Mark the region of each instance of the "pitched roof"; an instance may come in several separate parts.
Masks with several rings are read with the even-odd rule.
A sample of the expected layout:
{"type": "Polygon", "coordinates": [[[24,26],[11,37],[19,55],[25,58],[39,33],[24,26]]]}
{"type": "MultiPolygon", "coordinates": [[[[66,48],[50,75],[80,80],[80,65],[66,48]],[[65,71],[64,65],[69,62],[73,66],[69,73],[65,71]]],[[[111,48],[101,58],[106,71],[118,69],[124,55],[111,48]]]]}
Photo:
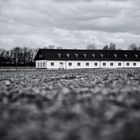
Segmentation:
{"type": "Polygon", "coordinates": [[[102,61],[102,60],[109,61],[140,61],[140,51],[134,50],[135,51],[131,50],[86,50],[62,49],[39,49],[39,50],[35,58],[35,60],[73,60],[94,61],[94,60],[97,61],[97,60],[102,61]]]}

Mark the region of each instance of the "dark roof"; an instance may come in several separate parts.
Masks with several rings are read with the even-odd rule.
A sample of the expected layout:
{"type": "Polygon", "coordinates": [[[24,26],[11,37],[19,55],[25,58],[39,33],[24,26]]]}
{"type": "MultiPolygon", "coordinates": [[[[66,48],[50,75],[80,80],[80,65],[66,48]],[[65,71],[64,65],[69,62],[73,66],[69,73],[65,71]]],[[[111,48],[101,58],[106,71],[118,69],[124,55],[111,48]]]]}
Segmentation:
{"type": "Polygon", "coordinates": [[[140,51],[130,50],[83,50],[61,49],[39,49],[39,50],[35,58],[35,60],[82,60],[86,61],[86,60],[90,61],[95,60],[95,61],[97,60],[102,61],[100,60],[111,61],[109,60],[116,61],[140,61],[140,51]]]}

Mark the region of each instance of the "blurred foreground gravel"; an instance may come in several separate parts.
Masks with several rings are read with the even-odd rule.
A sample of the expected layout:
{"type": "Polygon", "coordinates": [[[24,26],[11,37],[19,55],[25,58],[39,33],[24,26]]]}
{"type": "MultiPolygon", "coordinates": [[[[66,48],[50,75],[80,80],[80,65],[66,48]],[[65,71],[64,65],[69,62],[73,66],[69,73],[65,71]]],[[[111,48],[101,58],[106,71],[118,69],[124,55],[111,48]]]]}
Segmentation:
{"type": "Polygon", "coordinates": [[[43,70],[22,71],[0,72],[0,140],[140,140],[140,69],[119,69],[115,70],[92,69],[88,70],[49,71],[43,70]]]}

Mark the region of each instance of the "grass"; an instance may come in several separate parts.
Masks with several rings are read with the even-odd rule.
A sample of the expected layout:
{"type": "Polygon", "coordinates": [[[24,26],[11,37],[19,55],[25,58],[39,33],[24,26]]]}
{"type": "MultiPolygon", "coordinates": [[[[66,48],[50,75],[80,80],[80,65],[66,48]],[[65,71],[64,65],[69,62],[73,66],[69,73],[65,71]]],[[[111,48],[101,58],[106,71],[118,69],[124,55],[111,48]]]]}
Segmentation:
{"type": "Polygon", "coordinates": [[[16,71],[0,72],[0,139],[3,140],[95,140],[140,140],[140,134],[139,132],[140,128],[140,69],[92,69],[88,70],[48,71],[44,70],[24,71],[16,71]]]}

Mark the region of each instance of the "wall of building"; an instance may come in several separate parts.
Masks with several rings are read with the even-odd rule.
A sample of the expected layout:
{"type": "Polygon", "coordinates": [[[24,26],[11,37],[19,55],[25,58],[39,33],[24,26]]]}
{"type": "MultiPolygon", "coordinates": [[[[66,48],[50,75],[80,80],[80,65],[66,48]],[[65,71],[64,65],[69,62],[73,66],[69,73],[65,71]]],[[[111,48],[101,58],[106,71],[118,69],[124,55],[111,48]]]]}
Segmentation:
{"type": "Polygon", "coordinates": [[[135,61],[131,62],[128,61],[124,62],[124,67],[129,67],[127,68],[131,67],[129,68],[134,67],[140,67],[140,62],[135,61]],[[129,63],[129,65],[126,64],[129,63]],[[134,65],[135,62],[136,65],[134,65]]]}
{"type": "Polygon", "coordinates": [[[98,61],[93,61],[95,62],[91,61],[66,61],[66,68],[68,69],[72,69],[77,68],[75,69],[89,68],[98,68],[101,66],[99,64],[101,63],[98,61]],[[70,65],[71,62],[72,65],[70,65]],[[80,63],[80,65],[77,64],[80,63]],[[96,66],[95,64],[96,62],[96,66]]]}
{"type": "Polygon", "coordinates": [[[122,62],[124,61],[58,61],[54,60],[50,61],[44,60],[39,60],[37,61],[36,62],[36,68],[40,68],[55,69],[75,69],[90,68],[125,68],[140,67],[140,62],[130,61],[122,62]],[[80,63],[80,65],[77,64],[80,63]]]}
{"type": "Polygon", "coordinates": [[[45,60],[40,60],[36,61],[36,68],[47,68],[47,61],[45,60]]]}
{"type": "Polygon", "coordinates": [[[124,66],[124,62],[122,61],[117,62],[119,61],[101,61],[101,68],[123,68],[124,66]],[[105,62],[106,65],[104,65],[105,62]],[[113,64],[113,65],[112,66],[112,64],[113,64]]]}

